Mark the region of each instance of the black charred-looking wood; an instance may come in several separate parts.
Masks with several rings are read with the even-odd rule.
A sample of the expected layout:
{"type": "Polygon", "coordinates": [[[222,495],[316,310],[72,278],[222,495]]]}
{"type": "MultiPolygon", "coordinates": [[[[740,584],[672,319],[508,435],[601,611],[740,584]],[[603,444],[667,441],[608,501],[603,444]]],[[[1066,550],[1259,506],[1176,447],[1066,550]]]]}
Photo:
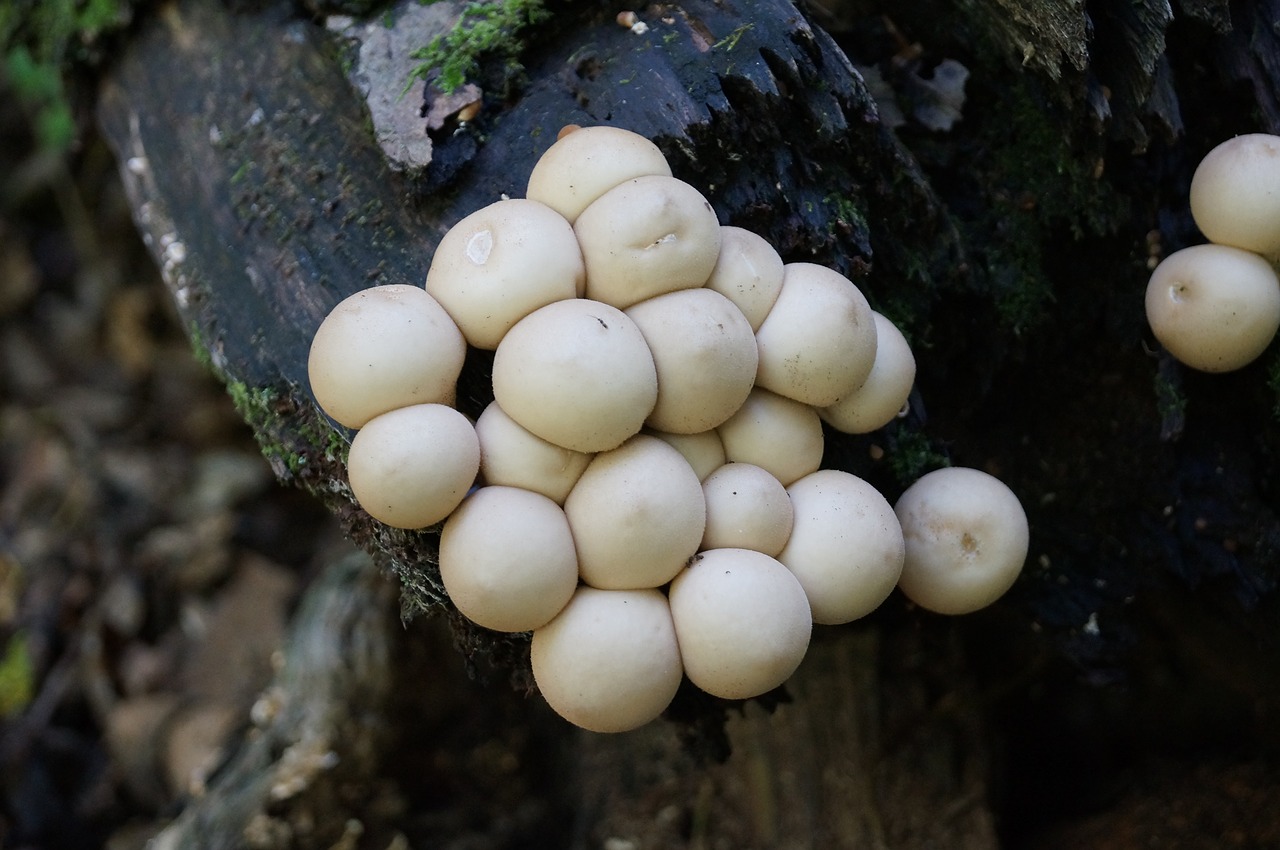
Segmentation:
{"type": "MultiPolygon", "coordinates": [[[[1197,375],[1153,354],[1140,303],[1150,260],[1198,240],[1185,192],[1198,157],[1231,133],[1280,130],[1280,50],[1276,50],[1277,3],[1210,0],[1128,3],[909,2],[857,21],[845,41],[869,47],[857,61],[885,65],[914,54],[913,74],[950,57],[971,70],[963,118],[949,134],[908,123],[894,136],[881,125],[863,82],[834,41],[784,0],[658,4],[641,10],[650,32],[638,36],[589,3],[565,6],[523,55],[528,84],[510,101],[489,100],[476,121],[439,147],[444,166],[411,183],[386,169],[324,31],[283,4],[233,15],[215,0],[183,0],[141,28],[102,86],[100,121],[121,158],[137,217],[194,338],[227,380],[279,473],[323,497],[355,539],[398,574],[407,616],[442,605],[433,534],[387,530],[353,505],[344,480],[344,435],[316,411],[306,385],[306,351],[317,323],[340,298],[376,283],[421,282],[438,238],[460,217],[505,195],[522,196],[529,169],[564,123],[617,123],[656,140],[679,175],[705,191],[723,221],[762,232],[791,260],[821,261],[845,272],[923,345],[912,417],[876,436],[832,440],[828,458],[882,485],[891,499],[903,482],[891,462],[930,447],[1005,477],[1029,509],[1034,545],[1025,575],[1006,602],[963,623],[940,624],[895,602],[875,616],[903,658],[925,652],[901,637],[919,627],[973,640],[975,665],[1002,691],[1063,661],[1088,682],[1126,681],[1157,705],[1193,690],[1230,704],[1232,742],[1266,737],[1244,706],[1280,706],[1272,653],[1280,646],[1280,520],[1277,495],[1276,351],[1233,376],[1197,375]],[[869,462],[872,449],[887,449],[888,463],[869,462]]],[[[449,612],[466,658],[492,657],[528,688],[527,642],[485,633],[449,612]]],[[[712,756],[728,706],[685,694],[669,713],[712,756]]],[[[473,415],[489,400],[488,355],[470,356],[459,405],[473,415]]],[[[1036,726],[1009,724],[1011,758],[1044,752],[1036,726]]],[[[803,718],[810,695],[780,709],[778,727],[803,718]]],[[[844,667],[837,651],[814,685],[844,667]]],[[[584,745],[586,763],[615,745],[584,745]]],[[[952,651],[937,682],[964,662],[952,651]]],[[[885,717],[903,704],[885,695],[885,717]]]]}
{"type": "MultiPolygon", "coordinates": [[[[188,2],[171,6],[137,38],[103,89],[100,110],[105,131],[129,167],[124,169],[141,221],[191,332],[229,382],[247,391],[251,420],[282,477],[297,479],[331,503],[355,537],[386,557],[406,584],[406,614],[431,607],[445,598],[433,563],[433,537],[383,528],[349,504],[340,441],[311,402],[305,370],[309,341],[324,314],[342,297],[372,285],[422,281],[439,237],[461,217],[503,196],[521,197],[532,164],[565,123],[612,123],[654,138],[671,158],[677,174],[704,188],[722,221],[756,229],[789,257],[835,265],[876,294],[927,302],[934,290],[959,276],[959,241],[912,159],[877,121],[874,104],[843,53],[785,0],[759,0],[731,9],[708,1],[660,8],[650,33],[638,36],[602,17],[560,23],[562,36],[529,60],[530,85],[518,100],[478,124],[484,142],[454,167],[458,180],[425,196],[387,171],[369,138],[361,104],[343,79],[323,31],[276,6],[254,15],[228,15],[217,2],[188,2]]],[[[475,354],[459,389],[460,408],[475,416],[491,398],[485,354],[475,354]]]]}

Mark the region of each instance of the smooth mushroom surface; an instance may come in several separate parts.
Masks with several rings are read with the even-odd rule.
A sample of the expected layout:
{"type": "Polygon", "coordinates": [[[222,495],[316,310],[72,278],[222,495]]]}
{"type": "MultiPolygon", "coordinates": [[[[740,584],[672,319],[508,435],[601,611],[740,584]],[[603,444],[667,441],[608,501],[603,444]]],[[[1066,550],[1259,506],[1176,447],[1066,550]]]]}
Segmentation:
{"type": "Polygon", "coordinates": [[[555,210],[572,224],[583,210],[607,191],[629,180],[644,176],[671,176],[671,169],[663,154],[650,140],[631,131],[609,126],[578,127],[562,136],[538,159],[530,175],[525,197],[545,204],[555,210]]]}
{"type": "Polygon", "coordinates": [[[642,434],[632,438],[617,449],[596,455],[566,498],[564,509],[577,547],[580,575],[587,584],[604,589],[630,589],[659,587],[672,579],[699,547],[705,528],[706,509],[701,482],[682,454],[658,438],[642,434]]]}
{"type": "Polygon", "coordinates": [[[577,560],[573,539],[563,510],[550,499],[537,493],[513,487],[487,486],[475,490],[448,517],[441,532],[439,552],[440,576],[449,597],[463,615],[482,627],[503,632],[526,632],[545,625],[570,601],[578,582],[577,560]]]}
{"type": "Polygon", "coordinates": [[[742,228],[727,225],[721,227],[721,247],[717,262],[705,286],[725,296],[737,306],[748,321],[753,332],[757,331],[772,308],[782,287],[784,264],[777,251],[764,238],[753,232],[742,228]]]}
{"type": "Polygon", "coordinates": [[[1155,337],[1180,363],[1205,372],[1223,372],[1239,369],[1256,359],[1268,346],[1280,327],[1280,283],[1272,266],[1265,259],[1247,250],[1221,245],[1209,244],[1186,248],[1166,257],[1154,270],[1146,290],[1145,303],[1147,317],[1155,337]]]}
{"type": "Polygon", "coordinates": [[[624,309],[643,300],[669,292],[703,286],[717,263],[721,236],[719,221],[708,201],[693,187],[672,177],[648,176],[626,181],[603,194],[579,215],[574,225],[587,273],[586,297],[624,309]]]}
{"type": "Polygon", "coordinates": [[[427,274],[424,288],[441,304],[458,325],[469,344],[479,349],[494,350],[507,331],[518,321],[541,306],[584,294],[585,270],[573,228],[560,214],[545,205],[527,199],[504,199],[472,213],[453,226],[440,241],[427,274]]]}
{"type": "Polygon", "coordinates": [[[740,408],[754,385],[758,359],[756,339],[748,322],[736,305],[719,293],[699,288],[673,292],[642,301],[624,311],[638,326],[651,351],[657,372],[658,394],[655,406],[646,421],[647,426],[661,431],[689,434],[707,431],[722,423],[740,408]]]}
{"type": "Polygon", "coordinates": [[[860,386],[831,405],[818,410],[820,417],[836,429],[848,434],[865,434],[880,428],[889,423],[903,411],[913,387],[916,371],[914,356],[903,334],[889,319],[877,312],[872,312],[876,328],[876,352],[871,371],[860,386]]]}
{"type": "Polygon", "coordinates": [[[723,443],[727,461],[749,463],[763,468],[772,474],[785,486],[806,474],[816,471],[821,463],[824,445],[821,419],[813,407],[756,386],[738,411],[717,429],[723,443]]]}
{"type": "Polygon", "coordinates": [[[999,598],[1014,584],[1025,563],[1029,545],[1029,525],[1020,501],[1002,481],[978,469],[950,467],[930,472],[911,485],[894,505],[905,541],[906,551],[899,587],[910,600],[925,609],[943,614],[966,614],[982,609],[999,598]]]}
{"type": "Polygon", "coordinates": [[[619,309],[588,299],[572,299],[548,304],[521,320],[507,333],[496,352],[492,369],[494,397],[509,417],[540,438],[572,450],[588,453],[614,449],[640,430],[657,400],[657,375],[652,356],[638,326],[619,309]]]}
{"type": "Polygon", "coordinates": [[[696,686],[712,695],[728,699],[746,699],[782,685],[795,671],[806,653],[813,627],[807,598],[798,580],[785,566],[767,555],[747,549],[714,549],[702,552],[672,583],[668,596],[685,673],[696,686]]]}
{"type": "Polygon", "coordinates": [[[561,505],[594,455],[568,449],[545,440],[533,434],[509,417],[494,400],[485,408],[475,424],[481,455],[480,473],[486,484],[518,487],[540,493],[561,505]]]}
{"type": "Polygon", "coordinates": [[[702,549],[735,548],[751,549],[776,558],[782,550],[792,532],[794,510],[786,489],[772,474],[757,465],[729,462],[710,474],[702,483],[706,505],[706,526],[701,545],[702,549]]]}
{"type": "Polygon", "coordinates": [[[425,528],[443,520],[457,507],[475,481],[480,461],[479,443],[471,422],[455,409],[442,404],[423,404],[400,408],[373,418],[357,433],[351,445],[348,458],[348,475],[351,488],[361,507],[377,520],[397,528],[425,528]]]}
{"type": "Polygon", "coordinates": [[[707,476],[726,463],[725,448],[717,430],[711,430],[693,434],[674,434],[646,428],[645,433],[660,439],[670,445],[682,454],[694,470],[700,481],[704,481],[707,476]]]}
{"type": "Polygon", "coordinates": [[[1255,133],[1238,136],[1221,143],[1207,154],[1195,171],[1190,188],[1190,205],[1193,217],[1201,232],[1212,242],[1236,247],[1273,257],[1280,252],[1280,136],[1255,133]]]}
{"type": "Polygon", "coordinates": [[[756,382],[757,386],[815,407],[829,406],[854,390],[866,380],[873,366],[876,348],[876,328],[871,309],[865,297],[853,283],[832,269],[809,263],[792,263],[785,266],[782,286],[775,303],[756,333],[760,357],[756,382]]]}
{"type": "Polygon", "coordinates": [[[849,473],[835,470],[819,470],[800,479],[787,488],[795,513],[791,535],[777,558],[797,576],[809,599],[815,624],[840,624],[854,621],[874,611],[892,592],[902,574],[905,552],[903,533],[891,504],[871,484],[849,473]]]}
{"type": "Polygon", "coordinates": [[[308,375],[314,397],[325,413],[347,428],[360,428],[375,416],[411,404],[452,402],[467,346],[455,322],[435,299],[420,287],[398,284],[373,287],[353,294],[334,307],[316,331],[309,351],[308,375]]]}
{"type": "Polygon", "coordinates": [[[531,647],[532,672],[539,689],[550,707],[566,720],[587,730],[604,733],[629,731],[656,719],[673,699],[682,679],[682,663],[667,598],[658,590],[603,590],[581,585],[568,604],[549,624],[533,632],[531,647]]]}

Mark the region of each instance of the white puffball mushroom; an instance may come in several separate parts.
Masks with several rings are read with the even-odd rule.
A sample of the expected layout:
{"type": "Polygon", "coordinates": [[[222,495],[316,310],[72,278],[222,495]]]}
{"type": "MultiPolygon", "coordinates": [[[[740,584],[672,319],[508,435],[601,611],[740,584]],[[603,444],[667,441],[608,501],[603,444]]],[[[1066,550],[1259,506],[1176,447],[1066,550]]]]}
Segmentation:
{"type": "Polygon", "coordinates": [[[916,368],[914,356],[903,334],[890,320],[877,312],[873,312],[876,329],[876,352],[871,371],[866,379],[859,387],[830,406],[819,409],[821,418],[836,429],[848,434],[865,434],[882,427],[898,416],[906,404],[914,383],[916,368]]]}
{"type": "Polygon", "coordinates": [[[753,550],[728,548],[703,551],[672,583],[668,595],[684,670],[693,684],[706,692],[725,699],[744,699],[759,695],[783,684],[796,671],[807,650],[812,630],[811,614],[805,593],[796,577],[775,559],[753,550]]]}
{"type": "Polygon", "coordinates": [[[657,587],[671,580],[698,548],[705,529],[706,506],[698,476],[676,449],[656,438],[641,433],[616,449],[596,455],[566,498],[564,508],[576,544],[580,575],[587,584],[604,589],[632,589],[657,587]]]}
{"type": "Polygon", "coordinates": [[[660,150],[650,140],[631,131],[609,126],[580,127],[562,136],[538,159],[531,173],[525,197],[546,204],[573,224],[584,209],[607,191],[628,180],[644,176],[671,176],[671,169],[660,150]]]}
{"type": "Polygon", "coordinates": [[[1212,242],[1244,249],[1272,257],[1280,253],[1280,136],[1258,133],[1238,136],[1223,142],[1209,152],[1197,167],[1190,186],[1190,209],[1199,229],[1212,242]]]}
{"type": "Polygon", "coordinates": [[[787,491],[773,475],[758,466],[742,463],[729,463],[719,468],[703,481],[703,491],[706,504],[706,526],[701,545],[702,549],[740,548],[753,550],[776,558],[791,536],[793,522],[793,507],[787,491]]]}
{"type": "Polygon", "coordinates": [[[494,396],[504,411],[524,428],[547,441],[583,453],[611,450],[639,431],[657,401],[657,376],[651,353],[637,325],[619,309],[588,299],[571,299],[550,304],[526,316],[509,331],[497,349],[492,368],[494,396]]]}
{"type": "Polygon", "coordinates": [[[764,238],[753,232],[742,228],[727,225],[721,227],[721,247],[716,265],[704,287],[723,294],[738,307],[750,324],[753,332],[757,331],[772,308],[782,287],[784,264],[778,253],[764,238]]]}
{"type": "Polygon", "coordinates": [[[830,406],[866,381],[874,363],[876,346],[876,329],[870,306],[856,285],[832,269],[809,263],[793,263],[785,266],[782,286],[776,301],[756,333],[760,358],[756,382],[758,386],[815,407],[830,406]]]}
{"type": "Polygon", "coordinates": [[[645,425],[661,431],[689,434],[703,432],[716,427],[739,409],[754,385],[758,356],[755,337],[747,320],[733,303],[718,293],[704,289],[688,289],[653,297],[623,311],[636,323],[650,348],[657,372],[658,393],[656,404],[645,425]]]}
{"type": "Polygon", "coordinates": [[[308,374],[315,400],[325,412],[344,427],[359,428],[377,415],[409,405],[452,401],[466,351],[465,339],[452,319],[435,299],[418,286],[396,284],[370,288],[351,295],[335,306],[317,329],[309,351],[308,374]]]}
{"type": "Polygon", "coordinates": [[[892,506],[871,484],[849,473],[835,470],[820,470],[801,478],[787,488],[795,514],[791,535],[777,558],[797,576],[809,599],[815,623],[834,625],[858,620],[874,611],[892,592],[902,575],[905,553],[904,536],[892,506]]]}
{"type": "Polygon", "coordinates": [[[772,474],[785,486],[818,469],[821,463],[824,445],[821,420],[815,408],[756,386],[738,411],[717,428],[723,444],[727,461],[749,463],[763,468],[772,474]]]}
{"type": "Polygon", "coordinates": [[[700,193],[688,184],[671,177],[646,176],[624,182],[599,197],[577,217],[574,226],[586,269],[586,297],[624,309],[643,300],[669,292],[703,286],[715,267],[720,247],[720,226],[712,207],[700,193]]]}
{"type": "Polygon", "coordinates": [[[481,454],[480,473],[486,484],[516,487],[540,493],[561,505],[593,455],[571,450],[547,441],[533,434],[509,417],[495,401],[488,405],[475,423],[481,454]]]}
{"type": "Polygon", "coordinates": [[[707,288],[720,293],[734,303],[751,325],[751,332],[755,333],[773,308],[773,302],[778,300],[778,292],[782,292],[782,257],[761,235],[727,224],[721,227],[721,249],[711,276],[707,281],[707,288]]]}
{"type": "Polygon", "coordinates": [[[352,491],[361,507],[374,518],[393,527],[413,529],[428,527],[446,518],[461,502],[476,478],[480,460],[479,443],[471,422],[462,414],[450,407],[439,404],[423,404],[404,407],[377,416],[358,431],[351,444],[348,459],[348,476],[352,491]]]}
{"type": "Polygon", "coordinates": [[[439,565],[442,583],[450,599],[464,616],[482,627],[503,632],[524,632],[542,627],[565,607],[578,585],[578,572],[574,542],[563,510],[550,499],[537,493],[513,487],[487,486],[474,491],[450,514],[442,529],[439,547],[439,565]]]}
{"type": "Polygon", "coordinates": [[[543,697],[557,714],[579,727],[596,732],[622,732],[635,729],[657,718],[671,702],[680,684],[683,671],[675,631],[667,600],[659,590],[603,590],[581,585],[568,604],[549,624],[533,632],[531,647],[532,672],[543,697]]]}
{"type": "Polygon", "coordinates": [[[984,608],[999,598],[1014,584],[1025,562],[1029,545],[1028,521],[1019,500],[1002,481],[978,469],[951,467],[932,471],[916,481],[902,495],[894,507],[905,539],[906,554],[899,586],[911,601],[928,610],[943,614],[966,614],[984,608]]]}
{"type": "Polygon", "coordinates": [[[453,226],[439,242],[426,277],[425,288],[445,309],[459,326],[469,345],[492,351],[515,322],[547,303],[582,296],[585,285],[585,270],[572,227],[559,213],[536,201],[506,198],[472,213],[453,226]]]}
{"type": "Polygon", "coordinates": [[[670,445],[682,454],[694,470],[700,481],[704,481],[707,476],[726,463],[726,458],[723,443],[717,430],[710,430],[695,434],[676,434],[648,429],[645,433],[660,439],[670,445]]]}
{"type": "Polygon", "coordinates": [[[1228,246],[1208,244],[1185,248],[1166,257],[1153,272],[1146,291],[1145,302],[1147,318],[1156,338],[1175,358],[1189,367],[1208,372],[1225,372],[1241,368],[1257,358],[1271,342],[1280,327],[1280,282],[1270,264],[1255,253],[1228,246]]]}

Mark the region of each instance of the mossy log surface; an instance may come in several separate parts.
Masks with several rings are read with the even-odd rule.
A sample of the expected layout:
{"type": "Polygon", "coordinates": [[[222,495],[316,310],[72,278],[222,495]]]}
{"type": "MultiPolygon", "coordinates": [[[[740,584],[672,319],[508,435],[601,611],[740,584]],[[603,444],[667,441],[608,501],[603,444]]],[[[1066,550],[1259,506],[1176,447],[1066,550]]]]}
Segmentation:
{"type": "MultiPolygon", "coordinates": [[[[847,846],[995,846],[992,805],[1044,804],[1061,786],[1010,779],[1040,759],[1071,759],[1073,743],[1113,717],[1078,688],[1125,683],[1128,695],[1101,741],[1154,747],[1167,736],[1224,724],[1224,742],[1275,754],[1280,742],[1261,718],[1280,704],[1280,677],[1270,660],[1280,644],[1279,354],[1226,377],[1191,374],[1157,351],[1141,316],[1149,260],[1197,240],[1185,194],[1197,158],[1230,133],[1280,130],[1274,3],[1160,2],[902,4],[886,15],[806,15],[783,0],[659,4],[641,11],[650,32],[633,34],[593,5],[558,5],[521,54],[527,77],[508,97],[487,96],[479,118],[436,137],[434,164],[418,176],[394,173],[380,156],[363,104],[344,78],[342,46],[284,2],[233,10],[214,0],[163,5],[135,34],[101,86],[100,122],[119,155],[138,221],[198,347],[225,380],[279,476],[317,493],[355,539],[401,580],[403,612],[444,611],[467,663],[493,664],[520,689],[529,687],[526,643],[472,629],[448,607],[434,566],[435,536],[390,530],[370,520],[351,500],[342,463],[349,437],[317,412],[306,385],[306,352],[314,329],[336,301],[368,285],[422,281],[436,241],[460,217],[504,195],[521,196],[530,167],[564,123],[616,123],[655,139],[681,176],[703,189],[723,221],[760,231],[789,259],[834,265],[909,332],[921,366],[911,416],[870,437],[831,439],[826,463],[862,474],[893,498],[915,475],[944,460],[995,471],[1020,495],[1032,520],[1032,552],[1022,581],[996,608],[963,621],[934,619],[894,598],[865,625],[824,631],[776,715],[730,706],[682,690],[666,723],[622,739],[564,736],[572,782],[549,806],[586,805],[570,841],[593,847],[639,821],[709,842],[708,811],[752,825],[734,846],[847,846]],[[911,103],[942,59],[959,59],[970,71],[961,121],[945,133],[912,120],[911,103]],[[846,52],[884,75],[908,117],[892,132],[846,52]],[[736,751],[726,766],[684,776],[674,767],[691,753],[723,755],[725,716],[736,751]],[[867,760],[871,774],[904,783],[871,789],[828,767],[867,760]],[[791,767],[816,759],[798,779],[769,771],[775,757],[791,767]],[[1068,723],[1059,746],[1044,743],[1052,724],[1068,723]],[[920,801],[955,818],[919,819],[920,801]],[[670,823],[653,819],[668,801],[678,814],[670,823]],[[1007,784],[991,788],[996,752],[1007,784]],[[635,767],[600,777],[603,764],[635,767]],[[867,702],[845,686],[863,681],[867,702]],[[910,732],[890,718],[921,720],[910,732]]],[[[490,398],[484,356],[471,357],[458,404],[474,416],[490,398]]]]}

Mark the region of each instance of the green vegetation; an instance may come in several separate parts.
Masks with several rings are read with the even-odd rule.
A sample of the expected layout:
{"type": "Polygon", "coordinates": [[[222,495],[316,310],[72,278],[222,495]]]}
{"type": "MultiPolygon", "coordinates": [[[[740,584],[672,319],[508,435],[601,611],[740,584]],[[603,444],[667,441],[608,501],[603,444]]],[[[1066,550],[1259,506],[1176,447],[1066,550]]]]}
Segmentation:
{"type": "Polygon", "coordinates": [[[747,23],[738,27],[728,35],[718,41],[713,45],[713,49],[723,49],[727,51],[732,51],[737,45],[743,35],[755,27],[753,23],[747,23]]]}
{"type": "Polygon", "coordinates": [[[91,45],[105,32],[122,25],[128,19],[127,0],[8,0],[0,5],[0,71],[29,114],[40,148],[55,151],[65,151],[75,139],[75,124],[64,76],[68,64],[91,60],[91,45]]]}
{"type": "Polygon", "coordinates": [[[280,479],[302,475],[309,465],[308,457],[320,452],[326,460],[345,464],[349,446],[346,436],[317,414],[313,417],[292,417],[286,430],[281,428],[281,418],[290,417],[295,404],[281,392],[269,387],[252,387],[240,381],[227,381],[226,388],[240,417],[254,430],[261,450],[280,479]]]}
{"type": "Polygon", "coordinates": [[[1157,406],[1157,411],[1163,423],[1169,423],[1182,420],[1185,416],[1188,401],[1179,381],[1172,380],[1158,369],[1154,378],[1154,390],[1157,406]]]}
{"type": "Polygon", "coordinates": [[[465,7],[455,27],[448,33],[437,36],[411,55],[422,62],[411,73],[409,83],[416,79],[430,80],[435,74],[434,85],[444,93],[452,93],[480,71],[481,60],[496,59],[502,61],[504,79],[510,80],[523,70],[518,58],[525,46],[521,34],[527,27],[550,18],[542,0],[476,0],[465,7]]]}
{"type": "Polygon", "coordinates": [[[1003,82],[1001,88],[971,93],[976,103],[999,102],[999,110],[970,125],[977,130],[965,144],[972,158],[974,185],[965,188],[964,193],[984,199],[971,215],[960,215],[957,222],[969,247],[979,284],[991,294],[1004,326],[1021,335],[1038,328],[1053,312],[1054,295],[1052,250],[1056,247],[1111,233],[1127,215],[1126,201],[1103,176],[1104,139],[1085,129],[1065,134],[1062,128],[1070,125],[1033,79],[1014,77],[1003,82]]]}
{"type": "Polygon", "coordinates": [[[9,639],[0,658],[0,717],[10,717],[22,711],[34,696],[34,672],[26,637],[22,632],[17,632],[9,639]]]}
{"type": "Polygon", "coordinates": [[[929,437],[921,431],[906,427],[895,427],[886,432],[889,444],[886,455],[895,478],[906,487],[929,471],[951,465],[947,456],[934,447],[929,437]]]}

